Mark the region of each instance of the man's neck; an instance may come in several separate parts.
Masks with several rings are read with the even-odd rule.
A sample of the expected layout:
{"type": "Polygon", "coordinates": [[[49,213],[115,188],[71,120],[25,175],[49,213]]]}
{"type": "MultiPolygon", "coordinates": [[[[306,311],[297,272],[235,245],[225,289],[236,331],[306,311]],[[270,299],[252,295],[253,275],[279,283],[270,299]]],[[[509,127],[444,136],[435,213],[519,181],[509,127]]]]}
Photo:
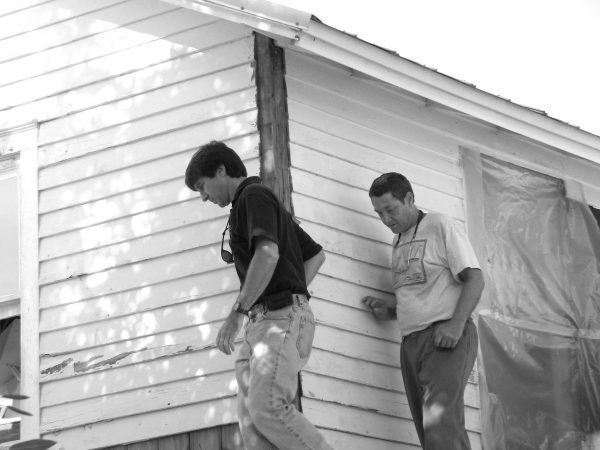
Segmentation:
{"type": "Polygon", "coordinates": [[[232,201],[233,200],[236,192],[241,183],[245,181],[248,177],[240,177],[236,178],[231,178],[229,182],[228,189],[229,197],[232,201]]]}
{"type": "Polygon", "coordinates": [[[419,209],[415,206],[411,209],[410,214],[410,225],[409,229],[415,227],[418,222],[419,214],[419,209]]]}

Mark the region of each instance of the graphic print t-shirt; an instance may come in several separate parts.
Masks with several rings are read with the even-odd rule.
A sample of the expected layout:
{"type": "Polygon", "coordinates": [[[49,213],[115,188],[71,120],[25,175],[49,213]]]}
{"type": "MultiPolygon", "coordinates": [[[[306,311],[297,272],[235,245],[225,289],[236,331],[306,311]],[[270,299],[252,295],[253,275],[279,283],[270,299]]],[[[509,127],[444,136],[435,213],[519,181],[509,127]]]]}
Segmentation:
{"type": "Polygon", "coordinates": [[[394,288],[397,301],[397,317],[403,336],[424,329],[434,322],[452,318],[463,285],[457,276],[466,268],[479,268],[480,266],[462,225],[444,215],[436,213],[429,213],[423,218],[418,227],[417,234],[413,237],[414,227],[401,235],[400,239],[396,236],[393,243],[392,265],[394,288]]]}

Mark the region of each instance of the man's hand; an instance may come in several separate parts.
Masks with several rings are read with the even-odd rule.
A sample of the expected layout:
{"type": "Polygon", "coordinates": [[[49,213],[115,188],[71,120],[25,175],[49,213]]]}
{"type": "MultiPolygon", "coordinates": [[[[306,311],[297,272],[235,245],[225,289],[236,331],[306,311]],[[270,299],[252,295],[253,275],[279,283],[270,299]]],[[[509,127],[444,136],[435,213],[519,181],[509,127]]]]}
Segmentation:
{"type": "Polygon", "coordinates": [[[371,296],[366,296],[362,298],[361,302],[371,309],[372,312],[375,317],[380,320],[390,320],[396,318],[396,307],[395,302],[391,302],[384,299],[379,298],[371,296]]]}
{"type": "Polygon", "coordinates": [[[453,349],[457,344],[463,334],[465,323],[458,320],[451,319],[439,323],[434,326],[433,334],[432,338],[435,346],[442,348],[453,349]]]}
{"type": "Polygon", "coordinates": [[[243,322],[244,316],[243,314],[232,311],[227,317],[225,322],[221,327],[218,333],[216,344],[219,350],[228,355],[230,355],[235,349],[234,342],[241,327],[243,322]]]}

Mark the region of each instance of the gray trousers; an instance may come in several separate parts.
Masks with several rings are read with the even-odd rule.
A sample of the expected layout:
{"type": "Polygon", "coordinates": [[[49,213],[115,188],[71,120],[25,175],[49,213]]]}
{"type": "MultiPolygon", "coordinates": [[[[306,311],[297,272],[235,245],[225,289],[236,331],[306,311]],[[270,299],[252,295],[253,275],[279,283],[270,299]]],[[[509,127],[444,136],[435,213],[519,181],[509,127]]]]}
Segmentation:
{"type": "Polygon", "coordinates": [[[401,367],[406,394],[419,439],[424,450],[470,450],[470,443],[465,429],[464,410],[464,394],[468,379],[476,358],[478,342],[477,329],[470,318],[466,324],[461,338],[454,349],[445,349],[437,347],[433,344],[433,333],[435,324],[424,330],[413,333],[403,338],[401,346],[401,367]]]}

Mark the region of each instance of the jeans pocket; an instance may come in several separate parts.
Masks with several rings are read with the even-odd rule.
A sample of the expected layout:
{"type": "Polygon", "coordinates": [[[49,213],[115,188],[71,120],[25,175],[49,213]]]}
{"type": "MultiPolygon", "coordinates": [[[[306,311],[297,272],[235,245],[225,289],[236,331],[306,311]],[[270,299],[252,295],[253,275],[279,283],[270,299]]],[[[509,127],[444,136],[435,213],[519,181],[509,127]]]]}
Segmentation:
{"type": "Polygon", "coordinates": [[[299,355],[301,359],[307,359],[310,355],[312,347],[314,337],[315,329],[315,324],[313,319],[304,314],[302,314],[300,318],[299,325],[299,331],[297,340],[296,345],[299,355]]]}

